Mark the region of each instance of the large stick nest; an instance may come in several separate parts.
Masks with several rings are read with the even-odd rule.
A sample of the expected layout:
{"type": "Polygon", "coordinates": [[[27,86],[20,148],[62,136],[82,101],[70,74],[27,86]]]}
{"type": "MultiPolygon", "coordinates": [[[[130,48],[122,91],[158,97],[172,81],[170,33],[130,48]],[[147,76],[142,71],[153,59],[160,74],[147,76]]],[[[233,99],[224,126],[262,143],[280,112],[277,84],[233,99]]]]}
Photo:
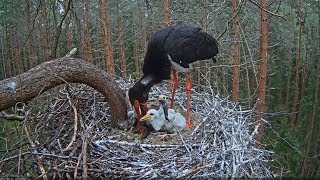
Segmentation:
{"type": "MultiPolygon", "coordinates": [[[[19,124],[15,123],[16,127],[11,133],[18,135],[20,139],[14,144],[7,143],[11,148],[1,152],[0,159],[0,176],[5,177],[30,177],[55,178],[72,177],[133,178],[167,178],[171,177],[180,178],[237,177],[257,178],[262,177],[266,178],[273,176],[268,164],[271,160],[272,153],[257,146],[255,139],[258,125],[254,122],[254,109],[245,110],[239,105],[213,95],[212,89],[192,89],[191,96],[191,105],[193,128],[185,130],[179,134],[163,138],[164,132],[151,133],[146,139],[141,140],[135,129],[131,129],[132,120],[122,124],[123,130],[111,128],[111,120],[108,105],[101,94],[88,86],[76,84],[71,85],[61,85],[45,93],[33,100],[27,105],[23,105],[22,115],[26,118],[19,124]]],[[[168,96],[172,94],[167,90],[168,85],[163,85],[154,86],[150,94],[150,104],[155,104],[158,95],[163,94],[168,96]]],[[[184,88],[178,89],[175,105],[175,109],[183,114],[185,110],[185,95],[184,88]]],[[[118,79],[119,84],[126,92],[133,82],[128,82],[118,79]]]]}

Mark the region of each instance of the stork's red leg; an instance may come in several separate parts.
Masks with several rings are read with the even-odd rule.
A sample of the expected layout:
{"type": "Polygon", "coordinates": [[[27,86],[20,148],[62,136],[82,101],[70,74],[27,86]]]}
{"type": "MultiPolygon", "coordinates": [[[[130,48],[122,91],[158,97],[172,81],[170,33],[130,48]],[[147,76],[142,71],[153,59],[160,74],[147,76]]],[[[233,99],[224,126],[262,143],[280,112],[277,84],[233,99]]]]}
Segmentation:
{"type": "Polygon", "coordinates": [[[188,73],[186,73],[185,77],[186,81],[186,85],[187,101],[187,105],[186,120],[186,126],[187,128],[191,128],[192,127],[190,117],[190,99],[191,85],[188,75],[188,73]]]}
{"type": "Polygon", "coordinates": [[[178,83],[178,77],[176,71],[177,70],[172,69],[173,77],[173,89],[171,101],[170,106],[170,108],[173,108],[174,102],[174,98],[178,83]]]}
{"type": "Polygon", "coordinates": [[[140,134],[143,134],[144,130],[143,127],[142,122],[139,121],[142,117],[141,114],[140,108],[140,104],[137,100],[134,102],[134,106],[137,116],[138,119],[138,130],[140,134]]]}

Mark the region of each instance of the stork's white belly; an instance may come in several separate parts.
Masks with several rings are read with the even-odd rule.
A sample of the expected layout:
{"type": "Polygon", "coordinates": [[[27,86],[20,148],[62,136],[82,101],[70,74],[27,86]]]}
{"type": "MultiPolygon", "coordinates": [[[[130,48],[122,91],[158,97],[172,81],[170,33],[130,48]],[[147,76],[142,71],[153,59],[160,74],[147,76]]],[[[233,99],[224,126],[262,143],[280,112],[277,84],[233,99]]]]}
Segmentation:
{"type": "MultiPolygon", "coordinates": [[[[194,63],[189,63],[189,68],[185,68],[181,66],[180,65],[180,64],[175,62],[172,60],[170,55],[168,54],[167,53],[168,58],[170,61],[173,69],[174,69],[179,72],[183,72],[184,73],[190,71],[192,69],[193,69],[194,66],[192,65],[197,64],[199,63],[199,61],[195,61],[194,63]]],[[[208,60],[203,60],[201,61],[208,62],[213,61],[210,59],[206,59],[208,60]]]]}

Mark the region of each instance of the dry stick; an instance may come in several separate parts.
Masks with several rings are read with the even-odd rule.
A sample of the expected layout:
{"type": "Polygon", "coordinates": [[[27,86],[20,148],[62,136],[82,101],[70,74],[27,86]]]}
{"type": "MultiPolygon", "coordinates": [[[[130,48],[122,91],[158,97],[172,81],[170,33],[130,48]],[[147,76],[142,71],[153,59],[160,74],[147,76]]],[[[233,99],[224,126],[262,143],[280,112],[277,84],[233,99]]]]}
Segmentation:
{"type": "Polygon", "coordinates": [[[18,165],[18,176],[20,176],[21,166],[21,147],[19,151],[18,165]]]}
{"type": "Polygon", "coordinates": [[[84,136],[83,143],[83,149],[82,147],[83,155],[83,178],[86,179],[88,178],[88,170],[87,166],[88,154],[88,145],[89,141],[88,140],[88,135],[86,131],[84,136]]]}
{"type": "Polygon", "coordinates": [[[64,58],[69,58],[73,56],[77,51],[77,48],[73,48],[68,54],[63,57],[64,58]]]}
{"type": "Polygon", "coordinates": [[[76,167],[74,167],[74,177],[72,178],[76,179],[77,177],[77,173],[81,162],[81,158],[83,154],[82,151],[79,155],[77,162],[76,167]]]}
{"type": "MultiPolygon", "coordinates": [[[[30,145],[34,150],[34,152],[37,152],[36,147],[36,146],[33,141],[28,131],[26,124],[27,119],[29,112],[28,110],[25,115],[25,120],[23,124],[23,128],[24,128],[26,135],[30,145]]],[[[41,177],[44,177],[42,178],[46,180],[48,179],[46,173],[41,157],[38,155],[36,155],[37,164],[38,164],[41,174],[41,177]]]]}
{"type": "Polygon", "coordinates": [[[68,101],[73,110],[74,114],[74,128],[73,135],[71,141],[68,146],[64,149],[61,151],[66,151],[70,149],[70,148],[73,144],[75,142],[77,133],[78,125],[78,119],[77,110],[76,108],[72,103],[70,99],[71,99],[67,93],[67,95],[68,101]]]}
{"type": "Polygon", "coordinates": [[[1,111],[3,112],[0,112],[0,118],[2,118],[7,120],[16,121],[23,121],[25,118],[25,116],[21,116],[13,114],[6,114],[5,111],[1,111]]]}

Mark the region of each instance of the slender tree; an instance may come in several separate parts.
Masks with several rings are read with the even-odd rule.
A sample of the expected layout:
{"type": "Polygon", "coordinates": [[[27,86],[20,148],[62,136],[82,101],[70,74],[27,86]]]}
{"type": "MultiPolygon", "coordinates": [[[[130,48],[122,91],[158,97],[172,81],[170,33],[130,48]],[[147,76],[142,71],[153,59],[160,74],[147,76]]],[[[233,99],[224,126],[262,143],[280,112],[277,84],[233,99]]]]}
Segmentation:
{"type": "Polygon", "coordinates": [[[240,36],[239,29],[239,23],[237,13],[237,0],[232,0],[232,16],[234,17],[232,21],[233,31],[232,33],[233,37],[233,50],[232,48],[233,56],[233,72],[232,95],[232,101],[237,102],[239,97],[239,91],[240,71],[240,65],[239,67],[240,61],[240,47],[239,40],[240,36]]]}
{"type": "Polygon", "coordinates": [[[266,83],[267,63],[267,59],[268,37],[268,19],[266,10],[268,5],[266,0],[260,0],[261,9],[260,12],[260,63],[258,77],[258,82],[257,103],[257,111],[258,115],[257,115],[256,119],[259,124],[259,126],[257,138],[258,142],[261,142],[263,135],[263,131],[264,127],[263,118],[266,106],[266,83]]]}
{"type": "Polygon", "coordinates": [[[291,72],[292,60],[292,56],[291,47],[290,50],[288,52],[288,74],[287,78],[286,93],[286,97],[285,108],[287,113],[289,113],[290,109],[289,108],[289,104],[290,92],[290,88],[291,72]]]}
{"type": "MultiPolygon", "coordinates": [[[[138,42],[135,40],[133,43],[134,52],[134,56],[135,72],[135,76],[137,79],[140,78],[141,73],[139,72],[141,72],[139,56],[139,51],[138,42]]],[[[135,38],[136,40],[137,38],[137,30],[134,31],[135,35],[134,34],[135,38]]]]}
{"type": "MultiPolygon", "coordinates": [[[[72,42],[72,34],[70,28],[70,13],[68,13],[65,18],[65,33],[66,41],[67,49],[68,51],[72,50],[73,47],[72,42]]],[[[70,2],[65,0],[64,3],[64,9],[65,11],[68,7],[68,3],[70,2]]]]}
{"type": "Polygon", "coordinates": [[[100,1],[101,15],[101,19],[103,31],[103,36],[104,48],[106,59],[106,69],[109,74],[114,75],[115,75],[114,63],[113,54],[112,42],[111,33],[111,29],[109,21],[109,12],[108,7],[109,1],[101,0],[100,1]]]}
{"type": "Polygon", "coordinates": [[[169,9],[170,5],[170,0],[163,0],[163,21],[164,27],[168,27],[170,24],[170,7],[169,9]]]}
{"type": "MultiPolygon", "coordinates": [[[[44,35],[45,45],[44,50],[45,54],[44,56],[44,60],[47,61],[50,59],[51,51],[50,36],[49,21],[50,23],[49,18],[49,17],[47,5],[44,5],[43,10],[43,16],[44,30],[43,28],[44,32],[45,33],[41,33],[44,35]]],[[[41,53],[44,51],[39,52],[41,53]]]]}
{"type": "Polygon", "coordinates": [[[88,62],[92,63],[92,53],[91,40],[90,29],[89,12],[89,0],[84,0],[84,32],[84,41],[85,47],[84,45],[85,51],[85,55],[88,62]]]}
{"type": "Polygon", "coordinates": [[[299,75],[300,71],[300,67],[301,49],[301,45],[302,39],[301,41],[302,31],[302,27],[304,22],[303,22],[301,14],[301,0],[297,0],[297,10],[298,28],[298,34],[297,51],[297,55],[295,65],[295,75],[294,92],[293,107],[292,109],[291,124],[293,128],[296,125],[297,121],[298,115],[299,97],[299,83],[300,79],[299,75]]]}
{"type": "Polygon", "coordinates": [[[117,32],[119,41],[118,42],[119,59],[120,67],[120,74],[122,78],[126,77],[127,70],[127,66],[125,58],[124,45],[124,36],[122,28],[121,20],[120,9],[120,0],[117,0],[116,6],[117,20],[117,32]]]}
{"type": "Polygon", "coordinates": [[[36,62],[36,58],[34,44],[34,36],[33,38],[34,32],[34,28],[33,21],[31,17],[31,7],[30,0],[25,0],[26,4],[26,15],[28,26],[27,25],[29,33],[28,38],[28,58],[30,65],[30,67],[34,67],[37,63],[36,62]]]}

